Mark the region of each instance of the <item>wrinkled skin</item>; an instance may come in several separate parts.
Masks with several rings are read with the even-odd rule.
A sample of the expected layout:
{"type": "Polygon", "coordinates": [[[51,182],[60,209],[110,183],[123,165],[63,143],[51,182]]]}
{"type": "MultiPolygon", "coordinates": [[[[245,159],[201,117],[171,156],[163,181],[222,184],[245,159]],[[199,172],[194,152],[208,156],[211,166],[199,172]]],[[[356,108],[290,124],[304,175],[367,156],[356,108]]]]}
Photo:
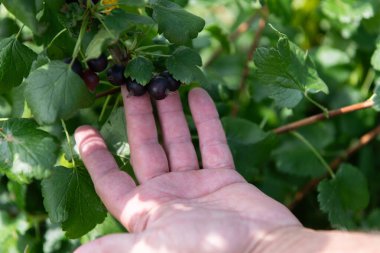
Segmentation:
{"type": "Polygon", "coordinates": [[[282,205],[265,195],[252,185],[247,183],[235,170],[231,153],[215,107],[211,99],[204,90],[197,88],[192,90],[189,95],[189,102],[195,124],[197,128],[202,159],[202,170],[199,165],[178,93],[172,94],[162,101],[156,101],[163,138],[162,146],[158,141],[156,126],[150,100],[147,94],[141,97],[128,96],[125,87],[122,87],[127,125],[127,130],[131,153],[131,162],[139,182],[137,187],[129,175],[119,170],[112,156],[97,131],[87,126],[78,128],[75,135],[81,156],[91,176],[98,194],[108,209],[131,233],[105,236],[79,248],[75,253],[122,252],[211,252],[256,252],[257,245],[261,244],[267,236],[274,232],[301,227],[299,221],[282,205]]]}

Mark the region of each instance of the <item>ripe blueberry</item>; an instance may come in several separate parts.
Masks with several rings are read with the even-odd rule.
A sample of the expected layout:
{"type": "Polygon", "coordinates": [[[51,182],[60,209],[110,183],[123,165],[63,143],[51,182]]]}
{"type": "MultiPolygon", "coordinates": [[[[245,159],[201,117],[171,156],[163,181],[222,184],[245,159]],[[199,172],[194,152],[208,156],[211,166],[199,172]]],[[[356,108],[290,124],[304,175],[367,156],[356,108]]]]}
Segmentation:
{"type": "MultiPolygon", "coordinates": [[[[83,71],[83,68],[81,62],[77,59],[75,59],[71,68],[73,72],[78,73],[76,74],[81,75],[83,71]]],[[[72,60],[72,58],[67,58],[63,61],[67,64],[70,64],[72,60]]]]}
{"type": "Polygon", "coordinates": [[[97,74],[93,71],[91,69],[87,69],[86,72],[85,70],[81,76],[82,78],[89,90],[94,91],[99,83],[99,78],[97,74]]]}
{"type": "Polygon", "coordinates": [[[125,81],[124,73],[125,67],[122,65],[116,64],[107,70],[107,78],[109,82],[115,85],[120,85],[124,84],[126,80],[125,81]]]}
{"type": "Polygon", "coordinates": [[[168,83],[168,88],[169,90],[174,92],[174,91],[178,90],[181,84],[179,81],[175,80],[171,74],[167,71],[165,71],[160,74],[160,76],[161,76],[167,79],[168,83]]]}
{"type": "Polygon", "coordinates": [[[161,100],[167,97],[168,89],[168,82],[166,78],[159,76],[155,77],[150,81],[150,82],[147,87],[149,93],[152,98],[156,100],[161,100]]]}
{"type": "Polygon", "coordinates": [[[103,54],[101,54],[98,58],[94,59],[89,59],[91,60],[87,61],[88,67],[95,72],[100,72],[104,71],[107,67],[108,63],[107,56],[103,54]]]}
{"type": "Polygon", "coordinates": [[[128,90],[132,96],[141,96],[145,94],[146,92],[146,87],[137,82],[132,80],[133,79],[128,78],[126,85],[128,90]]]}

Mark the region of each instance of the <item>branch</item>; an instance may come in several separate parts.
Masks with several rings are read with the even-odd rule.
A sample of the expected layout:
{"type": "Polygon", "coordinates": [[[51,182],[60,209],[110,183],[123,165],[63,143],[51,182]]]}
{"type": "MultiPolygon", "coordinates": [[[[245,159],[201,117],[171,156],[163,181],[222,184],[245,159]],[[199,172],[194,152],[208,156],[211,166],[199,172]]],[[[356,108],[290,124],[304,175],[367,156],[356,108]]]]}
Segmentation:
{"type": "Polygon", "coordinates": [[[110,95],[115,94],[120,92],[120,88],[114,88],[109,90],[108,90],[104,92],[97,94],[96,95],[96,99],[97,99],[110,95]]]}
{"type": "MultiPolygon", "coordinates": [[[[249,19],[239,25],[237,29],[232,33],[231,33],[229,37],[229,41],[232,42],[236,41],[243,33],[247,31],[252,24],[257,18],[259,15],[259,13],[257,11],[255,14],[249,17],[249,19]]],[[[208,67],[210,65],[222,54],[224,50],[223,47],[219,47],[210,57],[204,65],[204,68],[208,67]]]]}
{"type": "MultiPolygon", "coordinates": [[[[246,83],[248,79],[250,71],[249,65],[252,60],[253,60],[254,54],[259,44],[263,31],[264,30],[266,26],[268,13],[266,8],[264,9],[263,10],[263,16],[260,18],[259,23],[258,29],[257,29],[253,40],[248,52],[247,51],[247,56],[244,67],[239,87],[238,96],[238,97],[245,91],[246,87],[246,83]]],[[[239,110],[238,99],[235,99],[235,101],[232,108],[231,113],[232,116],[236,116],[239,110]]]]}
{"type": "MultiPolygon", "coordinates": [[[[380,125],[365,134],[354,144],[347,149],[342,155],[338,157],[330,163],[330,168],[334,171],[336,171],[340,165],[342,163],[355,153],[372,141],[376,136],[380,134],[380,125]]],[[[325,176],[319,178],[313,179],[303,186],[301,190],[297,192],[294,199],[288,206],[290,210],[294,209],[296,205],[300,202],[314,189],[315,189],[322,179],[323,180],[325,176]]]]}
{"type": "Polygon", "coordinates": [[[327,116],[323,113],[317,114],[301,120],[282,126],[273,130],[274,133],[279,134],[288,133],[286,132],[292,131],[301,127],[305,126],[327,119],[332,118],[336,116],[345,114],[356,111],[361,110],[372,107],[374,104],[373,100],[369,99],[369,100],[337,109],[333,110],[327,112],[327,116]]]}

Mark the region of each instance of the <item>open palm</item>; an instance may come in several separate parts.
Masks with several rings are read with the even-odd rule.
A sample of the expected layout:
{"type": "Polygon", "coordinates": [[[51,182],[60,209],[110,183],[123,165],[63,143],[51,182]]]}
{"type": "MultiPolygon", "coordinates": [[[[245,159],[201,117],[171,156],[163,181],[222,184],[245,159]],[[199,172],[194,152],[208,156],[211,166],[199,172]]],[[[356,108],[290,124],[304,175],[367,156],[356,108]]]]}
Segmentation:
{"type": "Polygon", "coordinates": [[[234,163],[215,107],[211,99],[205,91],[198,88],[191,91],[189,95],[189,102],[195,124],[197,128],[202,159],[202,170],[200,168],[178,94],[173,94],[164,100],[156,102],[163,136],[163,145],[159,144],[156,126],[149,97],[128,97],[124,86],[122,90],[124,100],[128,139],[131,151],[131,162],[140,185],[136,186],[131,177],[118,169],[117,165],[98,132],[92,128],[86,126],[78,128],[75,136],[83,160],[91,176],[98,194],[109,211],[132,233],[112,235],[101,238],[79,248],[76,252],[80,253],[107,252],[251,252],[268,233],[290,227],[301,226],[297,219],[283,206],[265,195],[252,185],[248,184],[234,169],[234,163]]]}

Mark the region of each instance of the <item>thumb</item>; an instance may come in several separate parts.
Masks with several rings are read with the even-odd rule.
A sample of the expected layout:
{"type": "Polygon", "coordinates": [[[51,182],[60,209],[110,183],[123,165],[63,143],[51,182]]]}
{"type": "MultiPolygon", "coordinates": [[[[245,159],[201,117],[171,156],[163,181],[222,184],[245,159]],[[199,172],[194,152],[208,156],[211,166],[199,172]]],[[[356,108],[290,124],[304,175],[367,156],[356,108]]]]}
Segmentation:
{"type": "Polygon", "coordinates": [[[102,237],[95,240],[79,247],[79,248],[74,251],[74,253],[102,253],[106,252],[119,253],[132,253],[143,252],[145,253],[156,252],[151,245],[147,244],[146,235],[145,231],[140,233],[122,234],[114,234],[102,237]]]}

